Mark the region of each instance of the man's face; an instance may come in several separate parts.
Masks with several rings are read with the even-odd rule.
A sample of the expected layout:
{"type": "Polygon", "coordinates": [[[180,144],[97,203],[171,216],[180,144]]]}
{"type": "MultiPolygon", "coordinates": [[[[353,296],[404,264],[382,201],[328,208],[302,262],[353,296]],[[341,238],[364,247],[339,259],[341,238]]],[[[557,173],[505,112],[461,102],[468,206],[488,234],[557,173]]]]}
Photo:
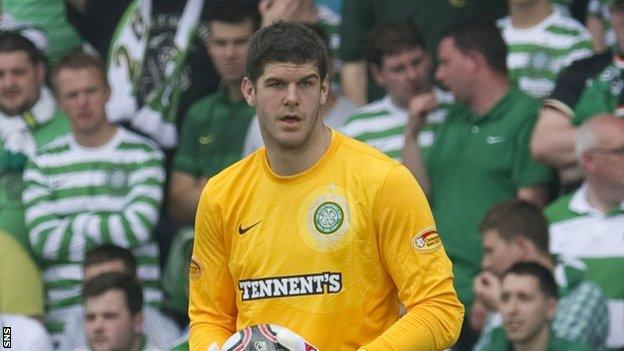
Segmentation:
{"type": "Polygon", "coordinates": [[[57,91],[57,97],[60,107],[66,112],[70,119],[74,133],[86,135],[96,134],[108,123],[105,111],[105,105],[109,98],[111,91],[96,68],[91,67],[74,69],[70,68],[63,69],[58,73],[55,80],[57,91]]]}
{"type": "Polygon", "coordinates": [[[554,317],[556,309],[556,300],[545,295],[540,288],[538,279],[530,275],[524,275],[508,274],[503,278],[500,309],[508,339],[513,343],[520,343],[529,341],[545,329],[550,327],[550,322],[554,317]]]}
{"type": "Polygon", "coordinates": [[[85,316],[85,331],[88,342],[93,351],[124,351],[131,350],[140,337],[142,328],[142,318],[139,312],[133,317],[127,307],[125,295],[120,289],[110,290],[99,296],[88,297],[84,304],[85,316]]]}
{"type": "MultiPolygon", "coordinates": [[[[624,39],[624,9],[619,6],[611,6],[609,9],[611,16],[610,25],[616,36],[621,43],[624,39]]],[[[620,51],[624,48],[620,47],[620,51]]]]}
{"type": "Polygon", "coordinates": [[[430,85],[430,78],[431,60],[424,50],[420,48],[414,48],[392,55],[387,55],[382,57],[382,63],[380,67],[372,65],[372,73],[377,84],[385,88],[395,104],[402,108],[406,108],[409,102],[410,98],[426,91],[430,85]]]}
{"type": "Polygon", "coordinates": [[[21,114],[33,106],[39,98],[40,88],[44,83],[45,70],[42,64],[33,64],[26,52],[21,51],[0,53],[0,110],[9,116],[21,114]]]}
{"type": "Polygon", "coordinates": [[[624,191],[624,127],[618,128],[614,127],[611,131],[606,131],[601,137],[595,152],[590,152],[591,164],[588,166],[592,169],[588,173],[588,178],[591,177],[591,182],[601,184],[603,187],[611,189],[615,192],[620,192],[624,191]]]}
{"type": "Polygon", "coordinates": [[[508,4],[510,7],[513,6],[527,7],[535,5],[543,1],[544,0],[508,0],[508,4]]]}
{"type": "Polygon", "coordinates": [[[253,25],[252,20],[248,19],[241,23],[234,24],[216,21],[211,22],[210,29],[211,31],[208,40],[208,52],[222,80],[224,81],[238,84],[243,78],[249,40],[253,34],[253,25]]]}
{"type": "Polygon", "coordinates": [[[128,270],[123,260],[119,259],[114,260],[90,265],[84,268],[84,281],[87,281],[94,277],[95,277],[104,273],[115,272],[131,274],[128,270]]]}
{"type": "Polygon", "coordinates": [[[472,89],[470,82],[474,66],[472,60],[457,49],[454,43],[454,39],[448,37],[439,42],[438,52],[439,62],[436,71],[436,77],[446,88],[450,90],[458,101],[467,102],[472,89]]]}
{"type": "Polygon", "coordinates": [[[500,277],[502,276],[504,272],[514,264],[520,260],[520,253],[516,244],[512,242],[508,242],[502,238],[496,230],[492,229],[486,231],[482,236],[483,253],[482,262],[482,270],[490,271],[500,277]]]}
{"type": "Polygon", "coordinates": [[[263,74],[257,79],[255,86],[247,77],[243,80],[242,89],[248,103],[256,109],[265,145],[285,149],[298,149],[307,146],[311,133],[320,133],[323,127],[320,114],[321,105],[325,103],[328,92],[328,80],[320,77],[317,67],[311,63],[302,64],[273,62],[265,65],[263,74]]]}

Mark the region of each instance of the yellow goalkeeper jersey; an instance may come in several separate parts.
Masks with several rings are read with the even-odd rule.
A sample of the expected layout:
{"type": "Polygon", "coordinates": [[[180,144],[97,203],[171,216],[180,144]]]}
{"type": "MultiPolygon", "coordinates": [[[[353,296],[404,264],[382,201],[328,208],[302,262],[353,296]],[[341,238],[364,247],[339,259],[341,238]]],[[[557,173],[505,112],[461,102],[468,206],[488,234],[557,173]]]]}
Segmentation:
{"type": "Polygon", "coordinates": [[[272,172],[263,148],[210,179],[200,198],[196,219],[196,231],[190,275],[190,350],[206,350],[213,341],[220,345],[234,332],[248,326],[264,323],[273,323],[289,328],[322,350],[354,350],[360,347],[370,350],[440,350],[451,345],[458,336],[464,311],[454,291],[451,264],[443,248],[425,197],[413,176],[405,167],[372,148],[333,131],[332,142],[320,160],[308,170],[295,176],[281,177],[272,172]],[[400,318],[400,303],[408,312],[400,318]]]}

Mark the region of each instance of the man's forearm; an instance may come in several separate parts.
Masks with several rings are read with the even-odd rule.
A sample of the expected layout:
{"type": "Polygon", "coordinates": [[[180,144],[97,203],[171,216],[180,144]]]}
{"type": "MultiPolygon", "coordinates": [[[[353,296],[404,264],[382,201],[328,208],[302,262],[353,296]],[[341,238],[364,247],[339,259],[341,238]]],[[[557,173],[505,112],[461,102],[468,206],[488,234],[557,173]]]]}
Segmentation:
{"type": "Polygon", "coordinates": [[[549,107],[546,107],[541,110],[539,119],[534,129],[530,146],[532,155],[536,160],[556,168],[564,168],[572,166],[576,164],[576,157],[574,151],[577,129],[571,125],[569,118],[563,112],[549,107]]]}
{"type": "Polygon", "coordinates": [[[421,187],[426,196],[428,196],[430,191],[430,182],[428,174],[422,158],[417,136],[406,136],[405,143],[402,155],[402,161],[405,166],[412,174],[416,179],[421,187]]]}

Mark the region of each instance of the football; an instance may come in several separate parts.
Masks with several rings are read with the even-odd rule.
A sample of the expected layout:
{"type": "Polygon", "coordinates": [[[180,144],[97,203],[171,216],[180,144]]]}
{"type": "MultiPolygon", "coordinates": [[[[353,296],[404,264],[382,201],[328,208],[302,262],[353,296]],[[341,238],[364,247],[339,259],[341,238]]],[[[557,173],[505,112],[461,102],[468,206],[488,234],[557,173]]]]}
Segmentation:
{"type": "Polygon", "coordinates": [[[290,350],[277,343],[276,332],[270,324],[261,324],[245,328],[232,335],[223,345],[222,350],[227,351],[288,351],[290,350]]]}

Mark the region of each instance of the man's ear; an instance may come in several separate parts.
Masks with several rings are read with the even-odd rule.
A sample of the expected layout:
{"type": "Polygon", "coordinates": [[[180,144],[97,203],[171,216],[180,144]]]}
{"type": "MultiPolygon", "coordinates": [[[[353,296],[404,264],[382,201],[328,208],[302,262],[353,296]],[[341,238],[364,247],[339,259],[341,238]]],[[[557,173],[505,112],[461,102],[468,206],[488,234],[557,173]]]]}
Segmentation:
{"type": "Polygon", "coordinates": [[[37,82],[39,86],[43,86],[45,84],[46,74],[47,71],[45,65],[40,62],[35,65],[35,71],[37,82]]]}
{"type": "Polygon", "coordinates": [[[141,312],[136,313],[132,318],[132,324],[133,332],[136,334],[142,334],[143,332],[144,319],[143,318],[143,312],[139,311],[141,312]]]}
{"type": "Polygon", "coordinates": [[[556,299],[552,297],[547,297],[547,302],[546,300],[547,306],[547,315],[550,321],[553,321],[555,318],[557,307],[557,303],[558,303],[557,299],[556,299]]]}
{"type": "Polygon", "coordinates": [[[469,50],[464,54],[465,58],[469,61],[467,61],[470,66],[470,70],[471,72],[475,72],[479,70],[482,66],[486,65],[485,57],[479,52],[475,50],[469,50]]]}
{"type": "Polygon", "coordinates": [[[528,257],[531,251],[531,246],[532,244],[528,239],[521,235],[517,235],[512,239],[513,241],[513,245],[515,252],[515,253],[520,260],[527,260],[528,257]]]}
{"type": "Polygon", "coordinates": [[[325,79],[321,82],[321,95],[320,104],[323,105],[325,104],[330,90],[329,75],[326,75],[325,79]]]}
{"type": "Polygon", "coordinates": [[[373,63],[372,62],[369,66],[370,71],[373,79],[377,85],[383,88],[385,88],[385,81],[381,72],[382,68],[377,65],[373,63]]]}
{"type": "Polygon", "coordinates": [[[255,107],[255,88],[253,82],[246,77],[244,77],[242,82],[241,83],[241,90],[248,105],[252,107],[255,107]]]}

